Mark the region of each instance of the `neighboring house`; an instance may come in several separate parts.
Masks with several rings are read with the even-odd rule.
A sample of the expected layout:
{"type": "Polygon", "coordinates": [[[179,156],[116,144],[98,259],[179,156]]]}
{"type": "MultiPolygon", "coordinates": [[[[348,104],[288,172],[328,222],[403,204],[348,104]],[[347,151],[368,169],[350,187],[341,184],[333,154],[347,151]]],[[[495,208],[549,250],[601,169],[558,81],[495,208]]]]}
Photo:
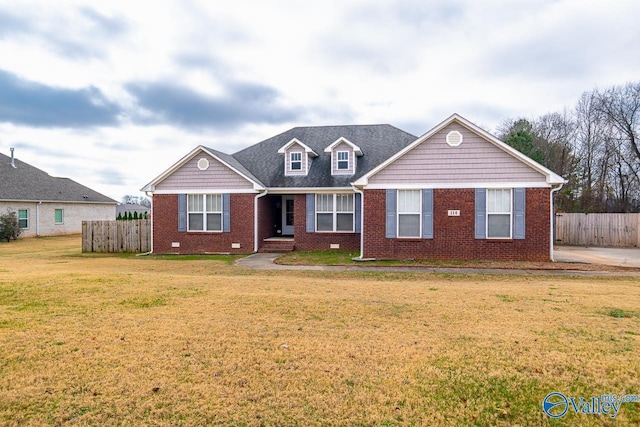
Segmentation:
{"type": "Polygon", "coordinates": [[[45,172],[15,158],[12,149],[11,158],[0,153],[0,212],[12,211],[17,214],[22,237],[61,235],[82,233],[82,220],[114,220],[117,202],[68,178],[52,177],[45,172]]]}
{"type": "Polygon", "coordinates": [[[131,203],[121,203],[116,206],[116,218],[120,216],[125,219],[128,218],[129,214],[134,215],[134,213],[137,213],[137,218],[141,219],[150,214],[150,208],[143,205],[131,203]]]}
{"type": "Polygon", "coordinates": [[[547,261],[553,258],[551,237],[552,195],[565,181],[559,176],[520,153],[456,113],[419,138],[389,125],[297,127],[230,155],[202,146],[196,148],[142,189],[152,196],[153,251],[160,253],[248,253],[261,250],[275,237],[288,236],[295,248],[301,250],[327,250],[337,248],[360,252],[360,259],[517,260],[547,261]]]}

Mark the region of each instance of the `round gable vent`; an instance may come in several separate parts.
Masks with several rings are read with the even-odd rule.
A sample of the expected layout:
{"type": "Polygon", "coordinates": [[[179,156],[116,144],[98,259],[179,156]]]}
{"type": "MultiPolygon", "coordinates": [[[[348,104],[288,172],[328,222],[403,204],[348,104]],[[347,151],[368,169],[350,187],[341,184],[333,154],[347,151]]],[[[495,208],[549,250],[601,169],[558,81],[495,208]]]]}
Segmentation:
{"type": "Polygon", "coordinates": [[[450,131],[446,136],[446,143],[450,146],[455,147],[459,146],[462,142],[463,138],[462,134],[458,131],[450,131]]]}
{"type": "Polygon", "coordinates": [[[198,160],[197,165],[198,169],[203,171],[208,169],[209,167],[209,163],[208,159],[204,158],[202,158],[198,160]]]}

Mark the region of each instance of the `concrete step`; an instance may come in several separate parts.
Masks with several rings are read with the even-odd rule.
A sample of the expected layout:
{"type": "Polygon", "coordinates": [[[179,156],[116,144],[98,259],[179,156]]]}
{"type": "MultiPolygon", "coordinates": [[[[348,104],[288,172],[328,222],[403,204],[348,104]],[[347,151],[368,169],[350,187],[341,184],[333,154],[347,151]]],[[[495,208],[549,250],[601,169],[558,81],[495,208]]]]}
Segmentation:
{"type": "Polygon", "coordinates": [[[295,242],[293,239],[283,238],[270,238],[264,240],[258,252],[265,253],[287,253],[293,251],[295,246],[295,242]]]}

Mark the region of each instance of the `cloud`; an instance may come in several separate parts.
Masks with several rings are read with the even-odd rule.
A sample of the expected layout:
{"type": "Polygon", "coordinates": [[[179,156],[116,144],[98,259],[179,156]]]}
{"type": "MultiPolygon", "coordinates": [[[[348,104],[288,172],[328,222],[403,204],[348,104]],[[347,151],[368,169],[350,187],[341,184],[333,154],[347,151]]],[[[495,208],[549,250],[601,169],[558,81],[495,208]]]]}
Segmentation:
{"type": "Polygon", "coordinates": [[[166,122],[185,127],[212,127],[232,129],[246,123],[266,123],[271,124],[289,122],[299,117],[302,113],[295,109],[281,105],[279,92],[268,86],[259,84],[239,82],[226,83],[225,88],[228,94],[220,96],[210,96],[195,91],[187,87],[168,82],[156,82],[152,83],[135,82],[124,85],[130,94],[136,98],[140,107],[150,113],[152,123],[166,122]]]}
{"type": "Polygon", "coordinates": [[[126,20],[120,16],[114,17],[103,15],[88,7],[68,10],[61,8],[51,11],[52,17],[51,21],[40,20],[42,11],[35,12],[25,7],[20,15],[0,8],[0,39],[11,39],[29,45],[36,41],[62,56],[75,59],[102,58],[108,44],[113,43],[118,37],[127,33],[129,26],[126,20]],[[72,28],[74,31],[65,31],[60,28],[72,28]]]}
{"type": "Polygon", "coordinates": [[[78,128],[116,124],[121,110],[113,103],[106,98],[98,88],[92,86],[79,89],[71,89],[54,87],[35,82],[24,80],[13,74],[0,69],[0,121],[37,127],[74,127],[78,128]]]}

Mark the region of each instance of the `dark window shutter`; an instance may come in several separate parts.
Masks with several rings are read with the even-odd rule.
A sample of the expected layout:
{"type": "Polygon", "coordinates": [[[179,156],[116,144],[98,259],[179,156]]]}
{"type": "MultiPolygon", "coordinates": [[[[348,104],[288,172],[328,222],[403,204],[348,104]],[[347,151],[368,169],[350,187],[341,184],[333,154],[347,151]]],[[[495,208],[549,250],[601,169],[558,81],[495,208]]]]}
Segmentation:
{"type": "Polygon", "coordinates": [[[306,232],[311,233],[315,232],[315,194],[309,192],[306,196],[306,232]]]}
{"type": "Polygon", "coordinates": [[[222,201],[223,219],[222,217],[223,225],[223,232],[230,232],[230,194],[225,192],[222,196],[222,201]]]}
{"type": "Polygon", "coordinates": [[[434,237],[433,228],[433,189],[422,189],[422,238],[428,239],[432,239],[434,237]]]}
{"type": "Polygon", "coordinates": [[[477,188],[475,191],[475,239],[486,239],[486,189],[482,188],[477,188]]]}
{"type": "Polygon", "coordinates": [[[178,194],[178,231],[183,232],[187,231],[187,194],[178,194]]]}
{"type": "Polygon", "coordinates": [[[397,190],[393,189],[386,189],[386,238],[395,238],[396,236],[397,221],[396,216],[397,194],[397,190]]]}
{"type": "Polygon", "coordinates": [[[355,201],[354,199],[355,207],[354,211],[355,219],[355,232],[360,234],[361,230],[361,224],[362,194],[358,193],[355,193],[355,201]]]}
{"type": "Polygon", "coordinates": [[[513,191],[514,202],[513,206],[514,212],[514,222],[513,239],[525,239],[525,220],[526,198],[526,188],[515,188],[513,191]]]}

